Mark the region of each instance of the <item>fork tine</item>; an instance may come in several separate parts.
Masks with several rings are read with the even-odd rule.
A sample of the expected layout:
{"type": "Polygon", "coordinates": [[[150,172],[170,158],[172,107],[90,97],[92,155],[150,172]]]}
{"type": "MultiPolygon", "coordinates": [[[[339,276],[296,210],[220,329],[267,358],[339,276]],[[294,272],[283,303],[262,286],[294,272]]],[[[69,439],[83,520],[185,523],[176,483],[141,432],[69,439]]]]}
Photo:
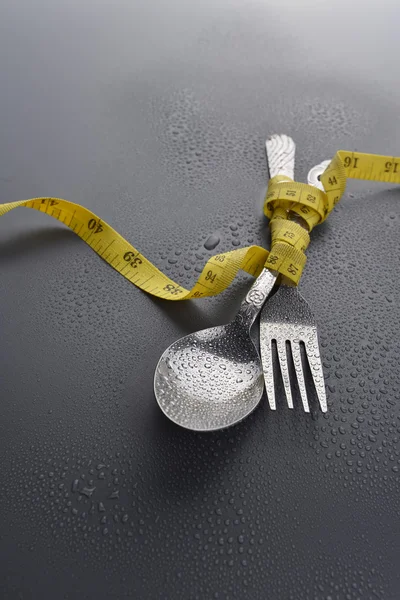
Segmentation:
{"type": "Polygon", "coordinates": [[[292,340],[291,345],[293,360],[298,382],[299,388],[304,409],[305,412],[310,412],[306,388],[304,378],[303,367],[301,357],[300,343],[292,340]]]}
{"type": "Polygon", "coordinates": [[[272,356],[272,340],[271,339],[267,340],[264,340],[262,347],[262,362],[264,377],[266,391],[269,405],[272,410],[276,410],[275,390],[274,383],[274,378],[272,356]]]}
{"type": "Polygon", "coordinates": [[[313,330],[311,334],[306,338],[305,343],[306,352],[315,387],[322,412],[327,412],[327,405],[325,385],[319,346],[317,331],[313,330]]]}
{"type": "Polygon", "coordinates": [[[281,372],[283,382],[286,396],[287,402],[289,408],[293,408],[293,404],[288,366],[287,358],[286,343],[285,338],[277,338],[276,342],[277,346],[277,350],[281,372]]]}

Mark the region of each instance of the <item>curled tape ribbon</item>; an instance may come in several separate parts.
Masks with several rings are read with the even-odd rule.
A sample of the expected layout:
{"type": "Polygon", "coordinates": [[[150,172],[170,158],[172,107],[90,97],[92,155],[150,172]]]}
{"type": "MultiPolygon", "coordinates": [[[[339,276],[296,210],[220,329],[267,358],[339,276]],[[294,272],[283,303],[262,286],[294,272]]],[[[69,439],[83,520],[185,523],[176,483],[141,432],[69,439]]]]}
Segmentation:
{"type": "Polygon", "coordinates": [[[400,183],[400,157],[391,157],[339,150],[321,177],[325,192],[306,184],[284,180],[279,175],[270,180],[264,206],[264,213],[270,219],[271,237],[271,252],[258,246],[250,246],[211,256],[191,290],[185,289],[162,272],[108,224],[86,208],[66,200],[51,197],[30,199],[0,205],[0,217],[16,207],[27,207],[46,213],[67,226],[91,247],[94,251],[123,276],[145,292],[169,300],[180,300],[218,295],[229,286],[240,269],[256,277],[266,267],[279,272],[298,285],[306,260],[305,252],[310,240],[308,232],[296,222],[288,219],[289,212],[296,214],[304,220],[309,230],[326,219],[344,193],[347,177],[358,179],[400,183]]]}
{"type": "Polygon", "coordinates": [[[270,219],[271,235],[271,248],[265,266],[281,273],[297,285],[299,281],[306,262],[305,250],[309,244],[310,238],[304,236],[305,230],[298,224],[287,220],[291,212],[302,218],[309,232],[318,224],[324,221],[328,216],[342,196],[345,190],[347,178],[380,181],[394,183],[400,183],[400,157],[392,157],[354,152],[338,151],[322,175],[321,180],[325,191],[306,184],[288,181],[287,177],[277,176],[270,180],[264,206],[264,213],[270,219]]]}

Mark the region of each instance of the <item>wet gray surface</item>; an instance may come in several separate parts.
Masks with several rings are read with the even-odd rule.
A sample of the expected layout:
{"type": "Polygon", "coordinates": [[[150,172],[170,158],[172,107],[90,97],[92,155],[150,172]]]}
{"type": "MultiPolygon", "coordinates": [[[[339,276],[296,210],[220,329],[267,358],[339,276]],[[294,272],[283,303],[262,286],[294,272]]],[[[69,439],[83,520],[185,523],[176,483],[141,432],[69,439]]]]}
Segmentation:
{"type": "MultiPolygon", "coordinates": [[[[1,378],[1,449],[0,586],[2,598],[107,598],[372,599],[393,600],[399,597],[399,387],[400,315],[398,303],[400,191],[382,184],[351,182],[344,198],[326,224],[314,230],[301,290],[318,317],[329,408],[328,414],[304,415],[298,398],[296,411],[287,410],[281,390],[279,410],[272,414],[265,400],[245,422],[225,432],[198,434],[179,429],[163,416],[153,397],[153,370],[162,351],[176,338],[198,329],[229,321],[250,283],[245,275],[219,298],[177,305],[151,299],[123,279],[68,230],[44,216],[20,208],[0,220],[1,378]]],[[[2,202],[42,195],[57,195],[85,205],[108,221],[160,267],[187,286],[211,253],[267,239],[261,207],[266,185],[265,136],[284,131],[297,141],[297,174],[304,179],[309,168],[341,148],[399,155],[398,7],[390,2],[349,7],[348,3],[248,2],[159,3],[117,2],[104,6],[89,2],[4,2],[0,5],[0,188],[2,202]]]]}

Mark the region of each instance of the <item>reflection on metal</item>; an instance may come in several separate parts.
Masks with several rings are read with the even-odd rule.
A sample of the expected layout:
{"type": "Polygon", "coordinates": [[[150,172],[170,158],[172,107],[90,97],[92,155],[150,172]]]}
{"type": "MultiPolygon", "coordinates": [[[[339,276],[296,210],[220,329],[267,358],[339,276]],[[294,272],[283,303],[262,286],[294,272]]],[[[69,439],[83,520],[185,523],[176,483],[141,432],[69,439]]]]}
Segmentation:
{"type": "Polygon", "coordinates": [[[250,328],[275,284],[276,274],[264,269],[246,296],[235,319],[227,325],[212,328],[191,334],[173,343],[163,354],[156,368],[154,383],[155,394],[160,408],[174,422],[186,428],[199,431],[208,431],[226,428],[240,421],[255,409],[262,397],[264,386],[262,365],[258,352],[250,336],[250,328]]]}
{"type": "Polygon", "coordinates": [[[303,347],[309,364],[320,405],[323,412],[327,411],[325,387],[318,341],[317,329],[314,316],[308,304],[296,287],[281,285],[276,293],[266,304],[262,312],[260,320],[260,344],[267,396],[271,408],[276,410],[275,386],[272,355],[273,349],[273,343],[275,343],[288,406],[293,409],[293,403],[288,363],[288,356],[292,357],[298,385],[304,409],[307,413],[310,410],[305,382],[303,363],[301,357],[301,347],[303,347]]]}
{"type": "Polygon", "coordinates": [[[320,177],[324,172],[330,163],[330,160],[326,160],[315,166],[311,169],[308,174],[307,179],[308,184],[318,188],[324,192],[323,186],[320,180],[320,177]]]}

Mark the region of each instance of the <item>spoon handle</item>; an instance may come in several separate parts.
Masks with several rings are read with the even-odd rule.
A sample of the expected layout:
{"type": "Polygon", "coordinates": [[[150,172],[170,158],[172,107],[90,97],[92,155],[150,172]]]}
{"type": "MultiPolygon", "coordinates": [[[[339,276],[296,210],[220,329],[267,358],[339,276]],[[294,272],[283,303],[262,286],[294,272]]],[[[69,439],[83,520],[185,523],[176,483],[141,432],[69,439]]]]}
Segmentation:
{"type": "Polygon", "coordinates": [[[250,329],[262,307],[274,287],[278,273],[269,270],[264,268],[252,286],[241,304],[240,308],[235,320],[238,321],[247,328],[250,329]]]}

